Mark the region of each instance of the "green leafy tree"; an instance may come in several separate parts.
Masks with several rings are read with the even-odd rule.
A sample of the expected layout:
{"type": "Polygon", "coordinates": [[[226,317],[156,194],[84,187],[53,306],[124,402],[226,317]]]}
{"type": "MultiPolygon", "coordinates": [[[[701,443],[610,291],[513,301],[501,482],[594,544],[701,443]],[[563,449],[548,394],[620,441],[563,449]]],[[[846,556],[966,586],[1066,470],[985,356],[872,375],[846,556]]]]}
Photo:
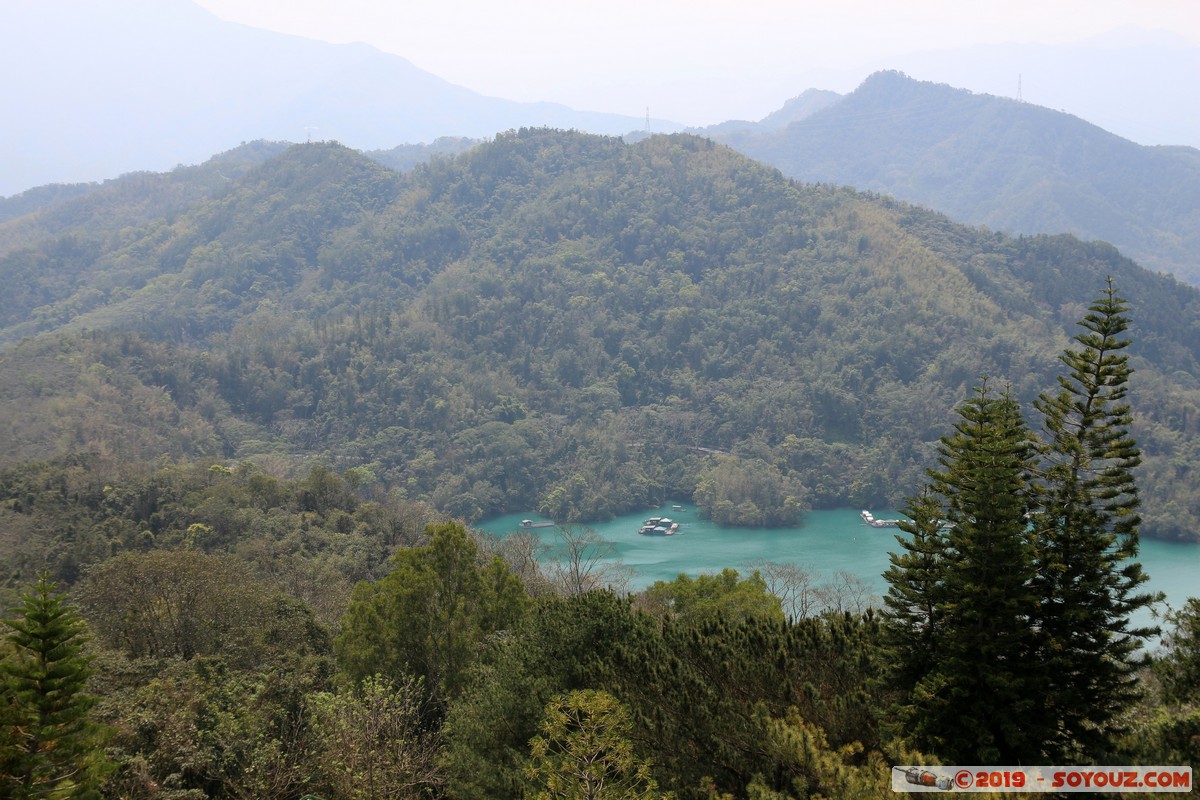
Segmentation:
{"type": "Polygon", "coordinates": [[[88,657],[82,653],[83,625],[74,608],[57,593],[55,586],[43,572],[36,585],[23,594],[17,616],[4,622],[10,630],[6,638],[8,647],[1,652],[0,719],[5,724],[0,733],[0,788],[6,798],[98,798],[97,788],[108,766],[102,755],[105,731],[91,720],[88,713],[96,701],[84,691],[90,670],[88,657]]]}
{"type": "Polygon", "coordinates": [[[1112,736],[1119,734],[1118,717],[1138,698],[1137,672],[1144,660],[1134,657],[1142,642],[1157,631],[1131,625],[1131,614],[1155,601],[1155,596],[1142,588],[1148,578],[1136,560],[1139,548],[1139,495],[1132,471],[1141,463],[1140,452],[1129,430],[1133,416],[1126,400],[1131,369],[1125,349],[1129,345],[1127,307],[1111,280],[1079,325],[1085,330],[1074,338],[1079,346],[1060,355],[1067,372],[1059,377],[1059,391],[1041,395],[1035,405],[1044,418],[1045,438],[1038,513],[1034,516],[1038,566],[1034,586],[1040,605],[1037,615],[1041,635],[1037,659],[1044,676],[1045,704],[1039,707],[1052,731],[1049,755],[1059,758],[1098,757],[1111,746],[1112,736]]]}
{"type": "MultiPolygon", "coordinates": [[[[200,552],[159,550],[146,553],[123,553],[108,560],[93,570],[81,586],[81,603],[97,636],[109,646],[118,647],[134,657],[191,659],[199,655],[228,655],[248,649],[246,639],[256,632],[267,613],[267,587],[253,578],[248,566],[233,557],[208,555],[200,552]]],[[[243,653],[250,661],[260,657],[252,650],[243,653]]]]}
{"type": "Polygon", "coordinates": [[[929,539],[910,552],[907,567],[890,570],[892,636],[904,642],[898,653],[912,662],[901,667],[901,674],[928,670],[916,680],[902,719],[917,744],[957,763],[1027,763],[1039,756],[1040,737],[1026,725],[1039,678],[1031,669],[1036,601],[1030,589],[1034,565],[1026,518],[1027,489],[1032,470],[1033,443],[1014,398],[994,393],[985,382],[961,408],[953,434],[942,439],[939,455],[940,469],[930,471],[930,490],[939,500],[949,527],[943,536],[936,531],[932,506],[927,500],[915,499],[914,541],[929,539]],[[936,567],[937,583],[932,586],[926,569],[936,567]],[[933,648],[932,664],[922,648],[933,648]]]}
{"type": "Polygon", "coordinates": [[[383,798],[414,798],[427,796],[441,781],[438,760],[440,752],[438,736],[423,726],[420,713],[423,696],[418,680],[409,678],[397,684],[376,675],[363,680],[348,691],[318,693],[309,698],[318,770],[330,796],[336,800],[375,800],[383,798]]]}
{"type": "Polygon", "coordinates": [[[450,795],[471,800],[521,797],[528,790],[523,768],[547,704],[556,696],[583,689],[605,690],[620,700],[629,713],[638,754],[651,760],[658,785],[683,797],[704,797],[698,788],[705,777],[722,791],[743,791],[755,773],[774,775],[775,765],[764,750],[762,726],[753,717],[761,705],[774,717],[794,706],[838,748],[857,740],[867,748],[878,746],[873,724],[881,701],[875,658],[880,637],[874,620],[839,614],[787,623],[775,615],[690,617],[679,619],[637,612],[628,600],[602,591],[577,596],[545,599],[537,604],[510,635],[490,640],[462,696],[452,703],[447,722],[447,780],[450,795]]]}
{"type": "Polygon", "coordinates": [[[534,604],[510,635],[490,639],[472,669],[464,693],[451,704],[447,719],[447,781],[450,795],[465,800],[478,800],[521,797],[529,786],[523,770],[529,755],[529,740],[536,735],[547,703],[555,696],[577,689],[603,687],[612,679],[614,654],[630,649],[645,650],[639,643],[657,638],[650,617],[633,613],[628,600],[607,591],[592,591],[577,595],[545,597],[534,604]]]}
{"type": "Polygon", "coordinates": [[[355,681],[377,674],[397,680],[410,673],[422,678],[433,696],[442,701],[458,696],[466,673],[485,637],[511,627],[521,616],[528,601],[523,586],[503,560],[495,556],[480,565],[479,548],[461,523],[447,523],[426,528],[432,540],[425,546],[399,550],[394,557],[392,571],[377,583],[361,583],[356,587],[335,645],[341,668],[355,681]]]}
{"type": "Polygon", "coordinates": [[[776,466],[759,459],[745,459],[728,456],[718,456],[714,465],[698,474],[694,499],[702,513],[720,524],[753,527],[774,527],[797,524],[808,509],[807,490],[796,476],[785,474],[776,466]]]}
{"type": "Polygon", "coordinates": [[[315,772],[310,756],[313,751],[306,698],[326,688],[332,668],[331,659],[307,657],[297,651],[288,655],[264,653],[264,661],[278,661],[260,671],[237,669],[219,657],[198,657],[189,661],[130,659],[113,650],[97,657],[98,677],[104,684],[103,700],[95,712],[114,729],[109,751],[120,768],[105,783],[104,796],[151,800],[178,800],[200,796],[254,800],[293,800],[312,785],[315,772]]]}
{"type": "Polygon", "coordinates": [[[530,759],[526,771],[535,788],[526,795],[531,800],[655,800],[672,796],[658,791],[657,784],[650,772],[650,763],[636,756],[631,738],[632,728],[627,711],[611,694],[595,690],[580,690],[556,697],[546,707],[539,734],[530,743],[530,759]]]}
{"type": "Polygon", "coordinates": [[[757,571],[742,579],[736,569],[727,568],[714,575],[701,574],[694,579],[683,573],[670,582],[658,581],[644,591],[639,599],[641,606],[648,611],[689,621],[698,627],[700,623],[722,618],[733,621],[756,617],[783,623],[784,616],[780,599],[771,594],[763,577],[757,571]]]}

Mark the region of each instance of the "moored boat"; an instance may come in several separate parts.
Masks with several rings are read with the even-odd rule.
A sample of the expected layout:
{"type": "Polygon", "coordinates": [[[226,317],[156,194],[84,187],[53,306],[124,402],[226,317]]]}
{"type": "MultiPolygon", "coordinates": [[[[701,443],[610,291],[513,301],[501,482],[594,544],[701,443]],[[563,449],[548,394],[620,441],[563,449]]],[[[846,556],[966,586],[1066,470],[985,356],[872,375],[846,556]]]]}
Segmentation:
{"type": "Polygon", "coordinates": [[[638,533],[644,535],[667,536],[677,534],[679,527],[678,523],[666,517],[655,517],[645,520],[638,533]]]}
{"type": "Polygon", "coordinates": [[[890,520],[878,519],[873,516],[868,510],[862,510],[860,515],[864,523],[875,528],[890,528],[899,526],[899,520],[894,519],[890,520]]]}

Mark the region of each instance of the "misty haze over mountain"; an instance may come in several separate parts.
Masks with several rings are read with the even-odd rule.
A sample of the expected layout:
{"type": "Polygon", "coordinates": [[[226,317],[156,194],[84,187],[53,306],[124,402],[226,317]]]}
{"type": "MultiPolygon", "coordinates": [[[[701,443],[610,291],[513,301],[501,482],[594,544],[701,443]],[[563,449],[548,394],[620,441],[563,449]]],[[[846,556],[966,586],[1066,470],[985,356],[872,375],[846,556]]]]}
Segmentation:
{"type": "MultiPolygon", "coordinates": [[[[614,135],[645,126],[645,118],[577,111],[552,103],[520,103],[484,96],[420,70],[405,59],[363,44],[335,45],[227,23],[187,0],[113,0],[102,3],[56,3],[22,4],[4,11],[5,23],[0,30],[0,67],[8,78],[4,94],[11,114],[0,132],[0,145],[11,157],[0,177],[0,196],[50,182],[95,181],[133,170],[164,170],[180,163],[196,163],[245,141],[261,139],[303,141],[307,138],[337,140],[358,149],[379,149],[412,142],[428,142],[445,135],[481,137],[524,125],[573,128],[614,135]]],[[[664,121],[653,121],[657,131],[682,128],[664,121]]]]}
{"type": "Polygon", "coordinates": [[[1200,285],[1200,149],[1136,144],[1077,117],[1030,103],[957,89],[944,84],[916,80],[895,70],[874,74],[846,97],[808,92],[760,123],[726,123],[700,132],[798,180],[854,186],[936,209],[959,221],[1017,234],[1070,233],[1085,239],[1107,241],[1148,268],[1171,273],[1188,282],[1200,285]]]}
{"type": "Polygon", "coordinates": [[[1185,145],[1200,148],[1200,100],[1194,88],[1196,76],[1200,76],[1200,49],[1174,33],[1127,28],[1067,45],[1016,43],[913,53],[874,63],[875,68],[900,70],[914,78],[1027,102],[1076,115],[1110,132],[1143,145],[1185,145]]]}
{"type": "MultiPolygon", "coordinates": [[[[546,126],[617,135],[646,129],[646,118],[571,109],[554,103],[518,103],[480,94],[419,69],[405,59],[362,44],[335,45],[228,23],[187,0],[114,0],[100,4],[68,0],[51,3],[8,4],[0,31],[0,64],[6,77],[7,122],[0,131],[0,145],[10,157],[0,178],[0,196],[48,183],[101,180],[132,170],[163,170],[180,163],[196,163],[249,139],[335,139],[357,149],[383,149],[450,136],[485,137],[520,126],[546,126]]],[[[1200,73],[1200,49],[1169,35],[1123,29],[1103,38],[1067,45],[1005,45],[913,54],[875,67],[899,68],[917,77],[1012,97],[1020,80],[1026,101],[1069,111],[1139,143],[1200,145],[1200,109],[1176,92],[1176,82],[1200,73]]],[[[653,118],[648,127],[658,133],[679,130],[684,126],[653,118]]]]}

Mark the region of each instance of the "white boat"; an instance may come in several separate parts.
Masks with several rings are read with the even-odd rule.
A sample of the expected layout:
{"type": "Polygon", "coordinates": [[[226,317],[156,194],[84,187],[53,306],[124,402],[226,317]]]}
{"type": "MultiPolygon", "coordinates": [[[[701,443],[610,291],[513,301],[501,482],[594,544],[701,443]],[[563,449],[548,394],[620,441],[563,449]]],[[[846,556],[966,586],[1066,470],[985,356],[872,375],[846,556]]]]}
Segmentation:
{"type": "Polygon", "coordinates": [[[861,510],[860,515],[864,523],[871,527],[878,528],[890,528],[899,526],[899,520],[891,520],[877,519],[867,510],[861,510]]]}

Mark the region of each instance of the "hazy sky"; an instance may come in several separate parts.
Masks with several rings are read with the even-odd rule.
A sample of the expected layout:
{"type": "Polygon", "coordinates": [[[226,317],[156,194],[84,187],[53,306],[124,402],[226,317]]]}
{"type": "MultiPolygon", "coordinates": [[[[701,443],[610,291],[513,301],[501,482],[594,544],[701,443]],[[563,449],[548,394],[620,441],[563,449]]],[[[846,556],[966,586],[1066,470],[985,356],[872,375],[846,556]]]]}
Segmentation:
{"type": "Polygon", "coordinates": [[[759,119],[808,86],[847,92],[888,58],[915,51],[1012,42],[1064,43],[1082,40],[1126,25],[1175,33],[1200,46],[1200,0],[754,0],[335,0],[196,0],[222,19],[336,43],[362,41],[403,57],[435,75],[484,94],[522,101],[555,101],[580,109],[655,116],[697,126],[732,118],[759,119]]]}

